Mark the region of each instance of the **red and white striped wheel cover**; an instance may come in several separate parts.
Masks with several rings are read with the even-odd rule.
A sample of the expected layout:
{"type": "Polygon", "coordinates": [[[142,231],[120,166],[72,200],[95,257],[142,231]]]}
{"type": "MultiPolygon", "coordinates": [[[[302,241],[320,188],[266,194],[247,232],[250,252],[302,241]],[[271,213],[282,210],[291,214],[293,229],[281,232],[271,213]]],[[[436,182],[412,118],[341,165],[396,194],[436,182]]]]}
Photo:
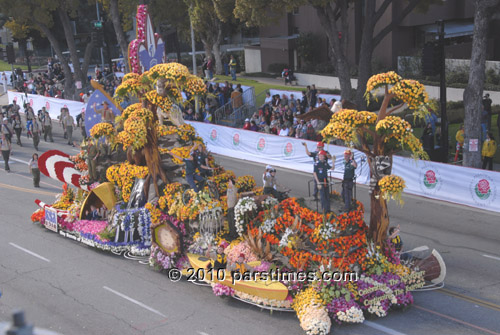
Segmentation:
{"type": "Polygon", "coordinates": [[[82,175],[75,167],[74,163],[69,160],[69,155],[58,150],[50,150],[40,155],[38,162],[39,170],[45,175],[51,178],[74,186],[82,189],[88,192],[88,185],[80,185],[79,180],[82,175]]]}

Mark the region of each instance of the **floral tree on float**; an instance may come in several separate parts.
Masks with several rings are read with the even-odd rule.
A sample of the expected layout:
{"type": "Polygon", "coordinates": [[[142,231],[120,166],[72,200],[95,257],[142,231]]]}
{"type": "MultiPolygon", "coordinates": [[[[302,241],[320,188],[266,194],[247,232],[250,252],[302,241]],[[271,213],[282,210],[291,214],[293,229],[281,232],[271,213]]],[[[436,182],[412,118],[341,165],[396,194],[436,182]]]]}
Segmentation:
{"type": "Polygon", "coordinates": [[[406,104],[416,117],[423,117],[427,112],[428,96],[423,85],[417,81],[404,79],[393,71],[372,76],[368,81],[365,96],[368,101],[378,89],[384,89],[384,98],[378,114],[373,112],[344,109],[334,114],[330,122],[322,131],[322,135],[327,139],[340,139],[367,155],[370,169],[370,197],[371,207],[369,232],[374,242],[378,245],[384,245],[389,224],[389,217],[387,209],[387,200],[391,198],[401,201],[401,194],[405,186],[404,180],[398,176],[390,174],[392,165],[392,156],[399,151],[410,151],[414,158],[428,158],[419,139],[414,135],[410,124],[399,116],[391,115],[406,104]],[[395,107],[389,108],[389,103],[394,99],[401,103],[395,107]]]}
{"type": "MultiPolygon", "coordinates": [[[[125,98],[140,100],[125,109],[121,116],[116,121],[116,127],[119,131],[116,135],[111,136],[115,144],[121,144],[127,152],[127,158],[130,163],[139,166],[147,166],[148,170],[146,185],[152,180],[156,194],[160,196],[158,185],[159,180],[166,184],[172,181],[161,166],[160,149],[158,143],[159,137],[169,132],[169,127],[183,127],[183,122],[179,106],[188,103],[196,97],[205,93],[205,87],[203,82],[199,77],[192,75],[184,65],[176,63],[158,64],[142,74],[132,73],[125,75],[122,84],[117,88],[115,100],[121,101],[125,98]],[[182,92],[187,95],[187,99],[183,99],[182,92]]],[[[109,127],[99,124],[95,126],[103,128],[102,134],[98,131],[93,132],[94,137],[105,135],[109,136],[109,127]]]]}

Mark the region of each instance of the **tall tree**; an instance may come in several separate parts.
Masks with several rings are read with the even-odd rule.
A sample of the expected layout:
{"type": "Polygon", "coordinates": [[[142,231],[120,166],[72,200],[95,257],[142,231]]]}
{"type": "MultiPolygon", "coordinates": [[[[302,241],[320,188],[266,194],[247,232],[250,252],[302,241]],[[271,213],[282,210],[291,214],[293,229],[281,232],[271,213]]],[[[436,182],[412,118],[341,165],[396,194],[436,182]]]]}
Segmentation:
{"type": "Polygon", "coordinates": [[[469,140],[474,139],[480,142],[481,136],[481,114],[483,110],[482,97],[485,79],[485,66],[487,46],[488,27],[493,14],[500,12],[500,5],[499,0],[475,0],[474,30],[468,84],[464,91],[465,118],[464,122],[465,126],[464,166],[479,168],[481,167],[481,152],[479,146],[475,151],[471,151],[469,145],[469,140]]]}
{"type": "Polygon", "coordinates": [[[215,9],[215,5],[213,1],[201,0],[185,0],[189,7],[189,14],[192,21],[194,31],[198,37],[202,42],[204,46],[206,56],[216,60],[216,73],[222,73],[222,67],[220,47],[222,40],[222,29],[223,25],[215,9]]]}
{"type": "Polygon", "coordinates": [[[181,61],[180,39],[186,40],[186,41],[190,39],[190,29],[188,9],[186,2],[183,0],[150,0],[148,4],[150,11],[149,11],[154,24],[160,27],[159,32],[165,42],[168,40],[168,35],[173,35],[173,46],[177,54],[178,63],[181,61]]]}
{"type": "Polygon", "coordinates": [[[108,13],[113,26],[120,49],[121,53],[124,58],[124,63],[126,68],[126,72],[129,71],[127,59],[128,55],[128,42],[125,34],[125,30],[129,30],[132,26],[132,17],[136,10],[137,5],[137,1],[133,0],[99,0],[103,5],[104,8],[108,13]]]}
{"type": "Polygon", "coordinates": [[[27,48],[27,40],[29,37],[32,29],[33,28],[25,24],[18,24],[15,20],[10,20],[5,23],[5,27],[6,27],[11,31],[13,39],[18,42],[20,51],[25,58],[28,66],[28,72],[31,72],[31,65],[29,60],[29,56],[27,48]]]}
{"type": "Polygon", "coordinates": [[[53,48],[62,66],[65,76],[65,94],[66,98],[74,98],[75,86],[75,80],[80,80],[84,86],[87,79],[86,75],[94,42],[87,43],[84,55],[84,61],[82,65],[80,64],[70,19],[78,17],[78,13],[83,8],[79,8],[80,2],[75,0],[22,0],[14,2],[9,0],[0,0],[0,6],[3,10],[7,14],[20,24],[28,24],[33,26],[40,31],[47,37],[53,48]],[[59,41],[54,33],[54,25],[56,15],[63,28],[66,43],[70,53],[70,58],[73,64],[75,74],[74,79],[68,61],[63,54],[63,50],[59,41]]]}
{"type": "MultiPolygon", "coordinates": [[[[343,98],[349,99],[354,98],[351,83],[351,67],[347,50],[347,43],[349,39],[349,9],[357,0],[270,0],[266,1],[260,0],[236,0],[235,16],[250,25],[268,25],[270,21],[281,16],[284,7],[287,10],[304,5],[311,5],[315,10],[321,24],[328,38],[331,51],[334,57],[334,66],[339,80],[343,98]]],[[[355,99],[359,106],[365,106],[364,94],[367,81],[373,72],[371,66],[373,51],[386,36],[410,13],[419,5],[423,9],[432,4],[441,3],[443,0],[407,0],[406,5],[398,15],[391,15],[392,19],[374,36],[374,28],[391,5],[393,9],[397,2],[393,0],[374,1],[360,1],[364,15],[358,69],[358,85],[355,99]],[[380,7],[375,5],[380,2],[380,7]]]]}
{"type": "Polygon", "coordinates": [[[406,103],[413,110],[415,117],[421,117],[425,115],[427,110],[428,96],[422,84],[413,80],[405,80],[394,72],[389,72],[376,75],[369,79],[365,94],[369,96],[380,88],[384,88],[385,96],[378,114],[372,112],[343,109],[333,115],[329,124],[322,130],[322,134],[326,139],[337,138],[351,144],[358,150],[366,154],[370,169],[370,234],[373,241],[378,245],[384,245],[387,238],[387,230],[389,226],[389,217],[387,205],[387,200],[391,198],[401,200],[401,193],[405,186],[404,180],[400,177],[391,174],[392,162],[392,156],[403,149],[412,152],[415,158],[427,157],[420,141],[413,133],[410,124],[401,118],[392,114],[406,103]],[[402,103],[393,108],[389,108],[389,102],[393,99],[398,100],[402,103]]]}

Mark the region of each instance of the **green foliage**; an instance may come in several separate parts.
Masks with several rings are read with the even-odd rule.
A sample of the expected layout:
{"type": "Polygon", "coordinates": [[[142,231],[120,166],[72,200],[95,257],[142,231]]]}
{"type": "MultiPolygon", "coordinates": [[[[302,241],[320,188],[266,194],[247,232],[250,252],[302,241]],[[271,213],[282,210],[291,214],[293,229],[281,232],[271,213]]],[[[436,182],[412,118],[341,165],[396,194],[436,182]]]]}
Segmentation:
{"type": "Polygon", "coordinates": [[[415,11],[418,13],[424,14],[428,12],[429,8],[434,5],[437,5],[442,6],[446,0],[421,0],[417,6],[416,5],[415,11]]]}
{"type": "Polygon", "coordinates": [[[12,19],[11,19],[5,23],[5,27],[9,29],[12,33],[13,38],[16,40],[21,40],[26,39],[29,35],[32,28],[27,24],[21,24],[12,19]]]}
{"type": "Polygon", "coordinates": [[[300,34],[296,41],[296,47],[298,56],[305,64],[303,65],[310,64],[315,64],[318,60],[318,54],[316,50],[320,39],[318,35],[310,32],[305,33],[300,33],[300,34]]]}

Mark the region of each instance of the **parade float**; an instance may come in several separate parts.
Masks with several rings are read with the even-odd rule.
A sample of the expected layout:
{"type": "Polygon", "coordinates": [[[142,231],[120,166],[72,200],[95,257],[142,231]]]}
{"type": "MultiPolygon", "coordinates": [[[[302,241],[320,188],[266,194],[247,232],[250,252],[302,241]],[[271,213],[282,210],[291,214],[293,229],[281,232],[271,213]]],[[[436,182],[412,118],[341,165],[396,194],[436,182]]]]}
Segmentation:
{"type": "Polygon", "coordinates": [[[407,150],[418,156],[424,156],[421,144],[413,135],[409,123],[392,114],[396,107],[388,110],[389,100],[397,99],[416,111],[416,115],[423,115],[427,97],[423,86],[417,82],[404,80],[394,73],[380,74],[369,79],[367,95],[380,88],[386,91],[380,113],[343,110],[335,114],[323,132],[325,141],[336,138],[365,153],[369,159],[372,179],[370,187],[371,201],[370,227],[364,222],[364,205],[356,200],[351,212],[320,214],[304,199],[290,198],[280,201],[264,195],[252,176],[239,176],[217,164],[208,152],[208,162],[214,172],[198,193],[190,189],[185,179],[184,162],[178,158],[188,158],[194,145],[205,151],[205,145],[192,126],[183,121],[180,108],[206,94],[204,82],[179,63],[163,63],[156,50],[160,39],[146,36],[152,32],[146,6],[140,5],[138,11],[138,39],[128,47],[132,73],[125,75],[113,98],[101,96],[114,105],[115,121],[95,123],[91,109],[87,114],[89,122],[94,122],[79,154],[72,156],[52,149],[40,156],[39,165],[42,173],[64,183],[63,190],[52,205],[37,201],[39,208],[31,215],[31,220],[66,237],[93,247],[137,260],[169,275],[178,270],[187,280],[211,286],[215,296],[229,296],[266,309],[296,312],[301,326],[307,334],[329,334],[333,323],[361,323],[368,317],[384,317],[392,309],[405,308],[413,303],[412,291],[429,284],[443,282],[444,266],[437,252],[417,258],[401,257],[387,237],[388,219],[387,200],[400,198],[405,181],[391,174],[391,156],[399,150],[407,150]],[[228,180],[233,178],[240,197],[233,211],[237,236],[230,236],[228,225],[227,190],[228,180]],[[124,100],[131,102],[122,112],[118,106],[124,100]]]}

